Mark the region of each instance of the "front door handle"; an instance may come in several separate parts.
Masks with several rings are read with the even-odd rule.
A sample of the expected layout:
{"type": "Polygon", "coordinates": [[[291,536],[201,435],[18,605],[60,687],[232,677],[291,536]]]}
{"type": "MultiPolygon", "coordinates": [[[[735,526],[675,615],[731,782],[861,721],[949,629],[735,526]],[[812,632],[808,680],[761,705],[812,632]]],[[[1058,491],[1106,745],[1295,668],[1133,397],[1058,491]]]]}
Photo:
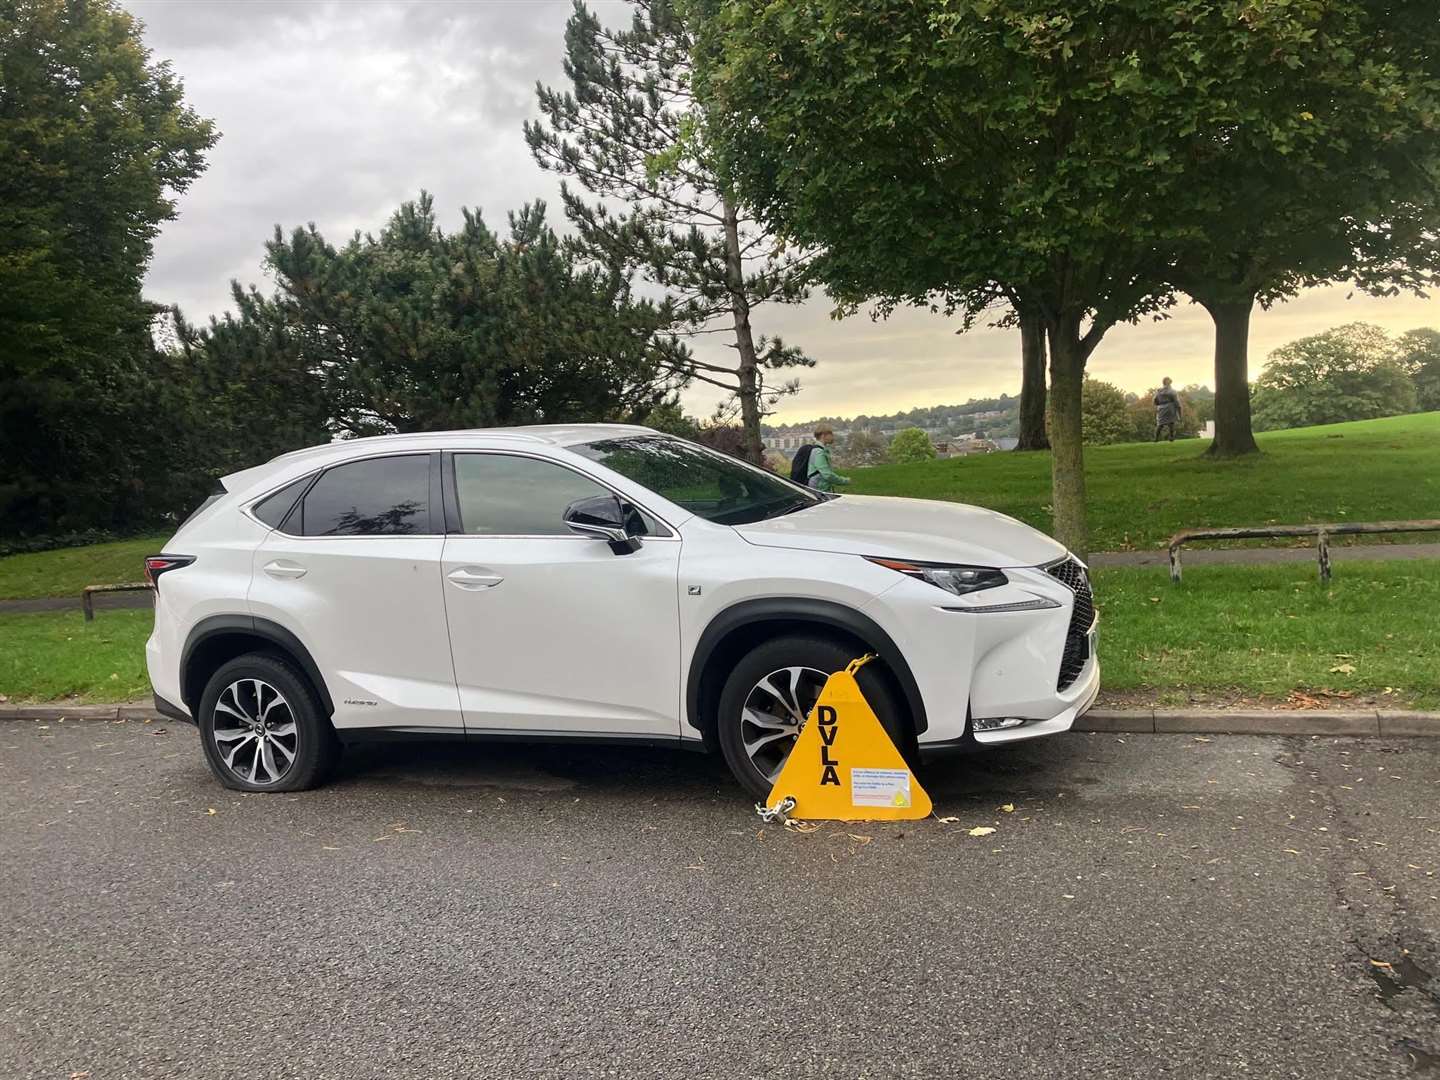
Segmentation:
{"type": "Polygon", "coordinates": [[[307,573],[307,569],[303,566],[288,560],[274,560],[263,567],[264,572],[272,577],[280,579],[294,579],[302,577],[307,573]]]}
{"type": "Polygon", "coordinates": [[[502,577],[474,567],[460,567],[450,572],[446,577],[450,582],[460,588],[473,591],[494,587],[503,581],[502,577]]]}

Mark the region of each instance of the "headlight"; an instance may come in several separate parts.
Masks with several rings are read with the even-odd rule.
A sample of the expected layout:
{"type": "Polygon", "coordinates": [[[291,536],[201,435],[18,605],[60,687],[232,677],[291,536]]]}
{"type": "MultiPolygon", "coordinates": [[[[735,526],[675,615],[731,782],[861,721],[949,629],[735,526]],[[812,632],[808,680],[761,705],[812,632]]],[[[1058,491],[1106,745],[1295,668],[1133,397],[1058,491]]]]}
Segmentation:
{"type": "Polygon", "coordinates": [[[963,595],[1001,586],[1009,581],[1002,571],[992,568],[924,563],[875,557],[867,557],[869,561],[934,585],[956,595],[963,595]]]}

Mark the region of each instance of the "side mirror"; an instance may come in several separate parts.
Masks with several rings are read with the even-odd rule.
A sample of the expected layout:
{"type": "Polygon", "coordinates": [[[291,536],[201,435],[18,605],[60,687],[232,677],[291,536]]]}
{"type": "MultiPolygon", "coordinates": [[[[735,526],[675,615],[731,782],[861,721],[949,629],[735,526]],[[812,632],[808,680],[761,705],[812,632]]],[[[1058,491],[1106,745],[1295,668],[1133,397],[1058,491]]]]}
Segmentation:
{"type": "Polygon", "coordinates": [[[633,518],[635,511],[612,494],[580,499],[570,503],[563,516],[563,520],[572,531],[607,541],[615,554],[629,554],[639,549],[640,541],[627,522],[627,518],[633,518]]]}

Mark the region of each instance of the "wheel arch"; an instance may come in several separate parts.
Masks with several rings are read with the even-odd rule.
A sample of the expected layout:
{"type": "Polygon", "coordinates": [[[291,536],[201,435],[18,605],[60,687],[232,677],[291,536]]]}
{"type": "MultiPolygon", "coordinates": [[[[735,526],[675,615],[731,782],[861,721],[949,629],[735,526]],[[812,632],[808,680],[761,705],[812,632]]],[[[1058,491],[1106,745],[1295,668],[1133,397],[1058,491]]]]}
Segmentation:
{"type": "Polygon", "coordinates": [[[211,615],[197,623],[188,634],[182,653],[180,668],[182,701],[196,719],[201,696],[210,677],[223,664],[245,653],[261,651],[282,654],[300,667],[316,691],[326,716],[333,717],[334,705],[321,671],[308,650],[296,635],[278,623],[254,615],[211,615]]]}
{"type": "Polygon", "coordinates": [[[822,631],[850,638],[877,655],[909,709],[915,736],[928,729],[923,696],[906,660],[892,638],[873,619],[842,603],[807,597],[767,597],[738,602],[715,615],[701,633],[689,665],[685,691],[686,722],[702,734],[708,746],[715,748],[714,714],[727,672],[740,656],[759,643],[788,632],[822,631]]]}

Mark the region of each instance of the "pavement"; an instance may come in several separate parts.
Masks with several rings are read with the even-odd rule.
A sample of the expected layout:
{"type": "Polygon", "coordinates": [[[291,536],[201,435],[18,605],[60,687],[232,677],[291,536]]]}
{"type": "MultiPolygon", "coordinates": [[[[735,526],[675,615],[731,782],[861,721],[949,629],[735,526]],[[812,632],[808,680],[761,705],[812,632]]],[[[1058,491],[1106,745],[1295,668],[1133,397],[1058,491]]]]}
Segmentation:
{"type": "Polygon", "coordinates": [[[761,824],[716,760],[675,750],[382,745],[351,753],[332,786],[302,795],[239,795],[216,786],[203,766],[194,729],[152,721],[5,721],[0,733],[0,1077],[623,1077],[1314,1078],[1422,1077],[1440,1072],[1440,741],[1402,738],[1076,734],[952,761],[923,775],[941,820],[823,826],[807,834],[761,824]]]}

